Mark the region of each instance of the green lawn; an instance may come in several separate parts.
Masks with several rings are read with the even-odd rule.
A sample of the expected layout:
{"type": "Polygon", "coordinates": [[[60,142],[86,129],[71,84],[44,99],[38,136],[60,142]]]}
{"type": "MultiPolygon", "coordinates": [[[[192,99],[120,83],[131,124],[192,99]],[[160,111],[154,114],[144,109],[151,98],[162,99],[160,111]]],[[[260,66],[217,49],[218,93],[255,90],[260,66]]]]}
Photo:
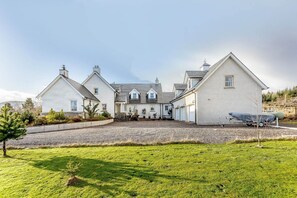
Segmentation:
{"type": "Polygon", "coordinates": [[[0,158],[0,197],[124,197],[291,197],[297,197],[297,142],[291,141],[271,141],[264,143],[265,148],[255,148],[256,143],[218,145],[188,144],[178,144],[158,146],[119,146],[41,149],[7,150],[10,158],[0,158]],[[76,160],[81,163],[81,170],[77,176],[82,180],[76,187],[65,187],[68,177],[64,172],[65,166],[70,159],[76,160]]]}

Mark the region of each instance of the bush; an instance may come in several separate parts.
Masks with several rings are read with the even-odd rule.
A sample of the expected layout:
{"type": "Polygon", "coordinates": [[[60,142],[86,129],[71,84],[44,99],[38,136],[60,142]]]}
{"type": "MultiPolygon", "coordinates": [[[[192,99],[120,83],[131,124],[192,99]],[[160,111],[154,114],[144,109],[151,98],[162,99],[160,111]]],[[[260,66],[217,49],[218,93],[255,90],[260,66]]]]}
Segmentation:
{"type": "Polygon", "coordinates": [[[36,126],[45,125],[49,122],[47,122],[47,118],[45,117],[37,117],[35,120],[34,125],[36,126]]]}
{"type": "Polygon", "coordinates": [[[58,120],[66,120],[66,117],[63,110],[62,110],[59,112],[55,113],[55,119],[58,120]]]}
{"type": "Polygon", "coordinates": [[[48,123],[50,124],[54,124],[63,123],[67,122],[67,118],[64,113],[62,109],[60,112],[55,112],[52,108],[48,114],[47,114],[46,118],[48,123]]]}
{"type": "Polygon", "coordinates": [[[101,115],[105,117],[106,118],[112,118],[110,113],[106,112],[108,111],[103,111],[101,115]]]}
{"type": "Polygon", "coordinates": [[[79,116],[75,116],[75,117],[70,118],[70,121],[75,122],[81,122],[82,120],[83,119],[79,116]]]}
{"type": "Polygon", "coordinates": [[[30,124],[34,122],[35,121],[35,117],[33,113],[28,110],[24,111],[20,116],[21,120],[26,124],[30,124]]]}

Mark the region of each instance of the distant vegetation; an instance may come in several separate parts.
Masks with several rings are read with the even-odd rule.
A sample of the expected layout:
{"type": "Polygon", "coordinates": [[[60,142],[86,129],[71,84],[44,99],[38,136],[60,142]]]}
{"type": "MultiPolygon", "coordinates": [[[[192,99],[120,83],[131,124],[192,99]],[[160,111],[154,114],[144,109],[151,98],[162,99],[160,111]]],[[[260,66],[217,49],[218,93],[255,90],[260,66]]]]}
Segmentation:
{"type": "Polygon", "coordinates": [[[275,92],[268,92],[262,95],[262,100],[264,103],[275,102],[279,100],[283,100],[285,99],[289,100],[289,99],[297,97],[297,86],[292,87],[294,88],[286,88],[286,89],[275,92]]]}

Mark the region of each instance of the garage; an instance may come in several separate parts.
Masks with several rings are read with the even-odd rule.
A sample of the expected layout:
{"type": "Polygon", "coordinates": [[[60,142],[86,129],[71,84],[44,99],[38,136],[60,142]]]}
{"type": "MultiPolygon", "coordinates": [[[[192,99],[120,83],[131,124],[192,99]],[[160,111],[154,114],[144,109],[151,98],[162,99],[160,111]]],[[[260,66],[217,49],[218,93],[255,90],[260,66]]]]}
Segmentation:
{"type": "Polygon", "coordinates": [[[189,105],[188,117],[188,121],[191,122],[195,122],[195,105],[191,105],[190,107],[189,105]]]}
{"type": "Polygon", "coordinates": [[[181,121],[185,121],[186,119],[186,114],[185,107],[183,107],[179,110],[181,111],[180,114],[180,119],[181,121]]]}
{"type": "Polygon", "coordinates": [[[180,109],[178,108],[176,109],[175,110],[175,118],[176,116],[175,120],[180,120],[180,109]]]}

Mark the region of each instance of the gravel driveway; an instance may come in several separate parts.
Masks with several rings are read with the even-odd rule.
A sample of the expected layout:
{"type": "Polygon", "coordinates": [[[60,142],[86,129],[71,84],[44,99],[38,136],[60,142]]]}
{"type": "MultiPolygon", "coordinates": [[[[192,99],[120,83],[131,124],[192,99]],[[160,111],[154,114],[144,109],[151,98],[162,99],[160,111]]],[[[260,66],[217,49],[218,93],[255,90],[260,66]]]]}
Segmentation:
{"type": "MultiPolygon", "coordinates": [[[[28,147],[57,146],[81,144],[82,145],[101,145],[121,143],[132,143],[147,144],[172,142],[193,141],[197,141],[205,143],[223,143],[238,140],[242,140],[255,139],[257,136],[257,132],[255,128],[242,126],[230,126],[226,127],[214,126],[203,127],[176,121],[140,121],[136,122],[116,122],[108,125],[91,128],[53,132],[29,134],[22,139],[17,141],[9,141],[7,146],[18,147],[28,147]]],[[[271,127],[260,129],[263,138],[287,138],[297,136],[297,130],[281,129],[272,128],[271,127]]]]}

